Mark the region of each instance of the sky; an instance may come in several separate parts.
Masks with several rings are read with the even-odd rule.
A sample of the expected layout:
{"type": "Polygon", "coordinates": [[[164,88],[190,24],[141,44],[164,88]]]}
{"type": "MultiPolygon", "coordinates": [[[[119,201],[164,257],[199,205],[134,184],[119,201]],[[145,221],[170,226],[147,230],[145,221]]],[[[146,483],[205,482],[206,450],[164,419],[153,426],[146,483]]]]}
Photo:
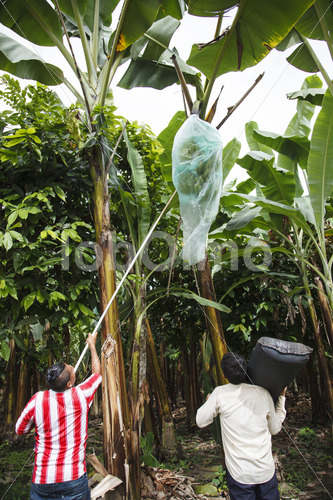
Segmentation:
{"type": "MultiPolygon", "coordinates": [[[[287,52],[279,52],[275,49],[259,64],[242,72],[229,73],[218,78],[211,97],[210,106],[223,85],[223,89],[213,124],[217,125],[227,113],[227,109],[239,100],[260,74],[264,72],[263,79],[235,112],[220,129],[224,145],[235,137],[241,141],[243,153],[247,148],[244,131],[246,123],[251,120],[258,123],[259,129],[279,133],[283,133],[296,110],[296,101],[287,100],[286,94],[300,89],[303,81],[309,75],[293,67],[285,59],[293,50],[287,52]]],[[[112,86],[118,113],[130,120],[135,120],[150,126],[154,134],[158,135],[167,125],[176,112],[183,109],[183,100],[179,85],[174,85],[161,91],[143,88],[129,90],[121,89],[115,85],[120,79],[125,69],[124,64],[118,71],[112,86]]],[[[170,47],[176,47],[183,60],[188,58],[193,43],[204,43],[214,38],[216,19],[201,18],[185,14],[180,26],[171,40],[170,47]]],[[[26,46],[45,60],[61,67],[70,81],[75,84],[76,79],[71,70],[55,48],[35,46],[26,41],[26,46]]],[[[325,42],[311,42],[332,79],[333,75],[332,62],[325,42]]],[[[73,96],[65,86],[54,87],[66,106],[73,102],[73,96]]],[[[195,99],[194,89],[189,86],[193,101],[195,99]]],[[[0,25],[0,31],[10,33],[7,29],[0,25]]],[[[80,64],[80,54],[78,58],[80,64]]]]}

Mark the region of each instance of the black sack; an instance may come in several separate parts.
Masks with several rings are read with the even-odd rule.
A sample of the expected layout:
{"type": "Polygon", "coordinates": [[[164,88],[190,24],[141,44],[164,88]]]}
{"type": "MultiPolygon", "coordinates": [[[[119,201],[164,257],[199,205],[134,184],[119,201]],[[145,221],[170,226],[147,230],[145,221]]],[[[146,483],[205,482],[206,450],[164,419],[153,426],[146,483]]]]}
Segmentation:
{"type": "Polygon", "coordinates": [[[266,337],[261,337],[257,342],[250,359],[248,363],[248,375],[251,383],[261,386],[268,389],[275,403],[282,390],[290,384],[296,377],[304,365],[308,362],[312,349],[304,344],[294,342],[290,342],[274,338],[266,337]]]}

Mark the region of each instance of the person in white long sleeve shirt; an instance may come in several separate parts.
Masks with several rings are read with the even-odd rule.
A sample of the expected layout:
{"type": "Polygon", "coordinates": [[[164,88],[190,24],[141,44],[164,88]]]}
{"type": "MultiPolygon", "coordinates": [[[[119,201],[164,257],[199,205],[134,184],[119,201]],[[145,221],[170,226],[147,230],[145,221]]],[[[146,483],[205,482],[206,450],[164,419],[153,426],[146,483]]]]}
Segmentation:
{"type": "Polygon", "coordinates": [[[202,407],[197,411],[196,422],[199,427],[205,427],[213,422],[214,418],[219,414],[227,474],[227,482],[231,500],[276,500],[280,498],[271,445],[271,436],[279,432],[286,415],[285,406],[285,397],[286,389],[281,393],[275,406],[269,391],[259,386],[253,385],[247,379],[247,364],[244,358],[234,353],[229,352],[224,355],[221,364],[223,372],[229,383],[225,385],[216,387],[202,407]]]}

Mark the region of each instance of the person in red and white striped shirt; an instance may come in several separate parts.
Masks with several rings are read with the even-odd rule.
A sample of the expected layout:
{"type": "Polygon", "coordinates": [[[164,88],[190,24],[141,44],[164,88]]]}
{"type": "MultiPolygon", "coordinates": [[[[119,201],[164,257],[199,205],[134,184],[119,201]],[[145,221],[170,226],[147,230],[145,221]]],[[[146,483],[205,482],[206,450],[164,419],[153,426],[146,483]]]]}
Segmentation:
{"type": "Polygon", "coordinates": [[[75,378],[74,368],[66,363],[57,363],[48,369],[46,377],[50,390],[38,392],[29,401],[22,412],[16,424],[16,431],[18,435],[26,433],[35,425],[35,463],[32,478],[30,500],[38,500],[46,498],[80,500],[90,500],[90,492],[87,479],[85,458],[89,409],[92,403],[94,395],[101,382],[101,366],[95,345],[97,336],[89,334],[87,342],[91,351],[92,374],[89,378],[74,388],[75,378]]]}

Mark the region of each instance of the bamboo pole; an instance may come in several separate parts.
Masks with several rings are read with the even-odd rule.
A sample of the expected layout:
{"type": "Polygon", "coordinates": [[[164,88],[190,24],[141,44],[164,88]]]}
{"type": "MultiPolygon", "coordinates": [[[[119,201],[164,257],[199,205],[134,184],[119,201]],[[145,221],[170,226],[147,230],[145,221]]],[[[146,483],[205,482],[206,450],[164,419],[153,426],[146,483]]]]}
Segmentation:
{"type": "MultiPolygon", "coordinates": [[[[130,271],[146,245],[157,225],[160,221],[175,195],[177,191],[174,191],[161,213],[152,226],[146,237],[140,247],[136,254],[131,262],[131,266],[129,266],[118,285],[113,294],[109,302],[106,306],[92,333],[92,336],[96,334],[109,308],[113,302],[130,271]]],[[[86,345],[77,362],[74,368],[75,373],[88,349],[88,345],[86,345]]]]}

